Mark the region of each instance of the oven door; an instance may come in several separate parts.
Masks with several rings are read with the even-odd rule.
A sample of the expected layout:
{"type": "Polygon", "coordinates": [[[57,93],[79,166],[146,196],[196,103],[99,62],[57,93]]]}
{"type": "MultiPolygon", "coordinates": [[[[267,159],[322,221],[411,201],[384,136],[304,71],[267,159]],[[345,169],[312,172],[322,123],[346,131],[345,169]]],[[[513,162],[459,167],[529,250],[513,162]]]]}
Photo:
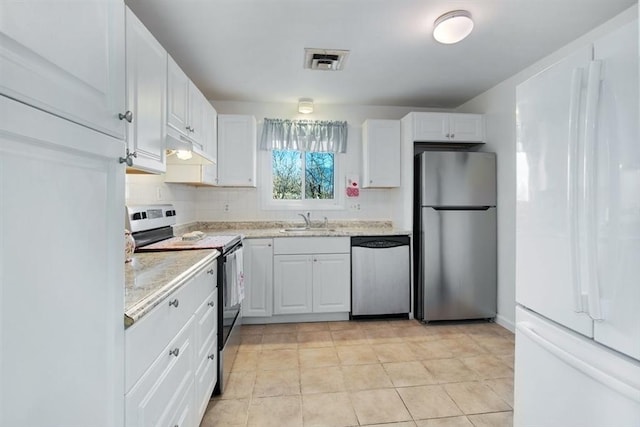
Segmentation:
{"type": "Polygon", "coordinates": [[[219,258],[219,288],[223,291],[218,293],[219,303],[219,323],[218,337],[219,335],[218,380],[213,394],[222,394],[229,377],[231,369],[237,353],[240,337],[237,327],[240,323],[241,298],[237,289],[237,277],[242,274],[242,261],[242,243],[240,242],[219,258]]]}
{"type": "Polygon", "coordinates": [[[238,266],[237,260],[237,256],[242,248],[242,244],[240,243],[220,257],[221,265],[219,265],[219,281],[223,291],[219,294],[220,302],[219,307],[223,307],[219,314],[220,335],[219,346],[222,349],[226,343],[233,327],[237,321],[239,316],[241,305],[236,283],[237,277],[242,272],[237,270],[242,268],[241,261],[238,266]]]}

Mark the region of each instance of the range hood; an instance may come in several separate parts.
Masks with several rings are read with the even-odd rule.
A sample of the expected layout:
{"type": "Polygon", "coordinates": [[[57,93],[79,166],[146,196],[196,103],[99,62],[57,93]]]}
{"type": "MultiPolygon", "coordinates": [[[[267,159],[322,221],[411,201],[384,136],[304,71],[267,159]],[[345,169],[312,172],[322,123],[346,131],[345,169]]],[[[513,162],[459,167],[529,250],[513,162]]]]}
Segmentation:
{"type": "Polygon", "coordinates": [[[196,163],[198,164],[207,165],[215,163],[215,160],[208,154],[204,152],[202,145],[183,135],[175,129],[170,126],[167,126],[167,132],[165,140],[166,144],[166,149],[172,152],[167,154],[172,154],[179,151],[186,152],[191,152],[193,157],[188,160],[192,164],[196,163]]]}

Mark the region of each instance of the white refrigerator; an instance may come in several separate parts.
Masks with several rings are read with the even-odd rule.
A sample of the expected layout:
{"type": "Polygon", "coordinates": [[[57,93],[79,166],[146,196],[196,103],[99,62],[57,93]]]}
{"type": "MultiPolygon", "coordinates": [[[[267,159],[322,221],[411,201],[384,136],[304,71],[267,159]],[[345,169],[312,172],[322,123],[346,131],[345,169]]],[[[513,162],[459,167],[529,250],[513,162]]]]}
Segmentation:
{"type": "Polygon", "coordinates": [[[640,427],[640,164],[638,38],[637,19],[576,52],[517,87],[516,338],[514,397],[514,426],[519,427],[627,427],[640,427]]]}

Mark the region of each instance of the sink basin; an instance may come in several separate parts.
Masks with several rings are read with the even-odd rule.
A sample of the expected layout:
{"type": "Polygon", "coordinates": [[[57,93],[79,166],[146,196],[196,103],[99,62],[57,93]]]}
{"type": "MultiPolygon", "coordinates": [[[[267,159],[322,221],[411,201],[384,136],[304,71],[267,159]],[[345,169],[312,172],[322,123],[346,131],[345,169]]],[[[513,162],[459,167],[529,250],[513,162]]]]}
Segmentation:
{"type": "Polygon", "coordinates": [[[328,232],[332,232],[336,230],[334,228],[316,227],[307,228],[305,227],[292,227],[290,228],[285,228],[280,230],[280,232],[284,233],[293,232],[321,232],[323,231],[328,232]]]}

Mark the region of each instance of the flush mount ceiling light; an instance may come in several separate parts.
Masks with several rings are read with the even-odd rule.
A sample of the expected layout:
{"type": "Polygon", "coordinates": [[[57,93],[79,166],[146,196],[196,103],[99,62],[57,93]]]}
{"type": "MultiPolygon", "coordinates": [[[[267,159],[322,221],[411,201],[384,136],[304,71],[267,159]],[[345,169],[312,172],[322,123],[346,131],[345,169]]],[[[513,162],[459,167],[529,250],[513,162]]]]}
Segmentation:
{"type": "Polygon", "coordinates": [[[313,104],[313,100],[309,98],[301,98],[300,100],[299,98],[298,108],[298,112],[304,114],[309,114],[313,112],[314,108],[313,104]]]}
{"type": "Polygon", "coordinates": [[[453,44],[459,42],[468,36],[473,29],[474,25],[470,12],[463,10],[455,10],[441,15],[434,23],[433,37],[439,42],[445,44],[453,44]]]}

